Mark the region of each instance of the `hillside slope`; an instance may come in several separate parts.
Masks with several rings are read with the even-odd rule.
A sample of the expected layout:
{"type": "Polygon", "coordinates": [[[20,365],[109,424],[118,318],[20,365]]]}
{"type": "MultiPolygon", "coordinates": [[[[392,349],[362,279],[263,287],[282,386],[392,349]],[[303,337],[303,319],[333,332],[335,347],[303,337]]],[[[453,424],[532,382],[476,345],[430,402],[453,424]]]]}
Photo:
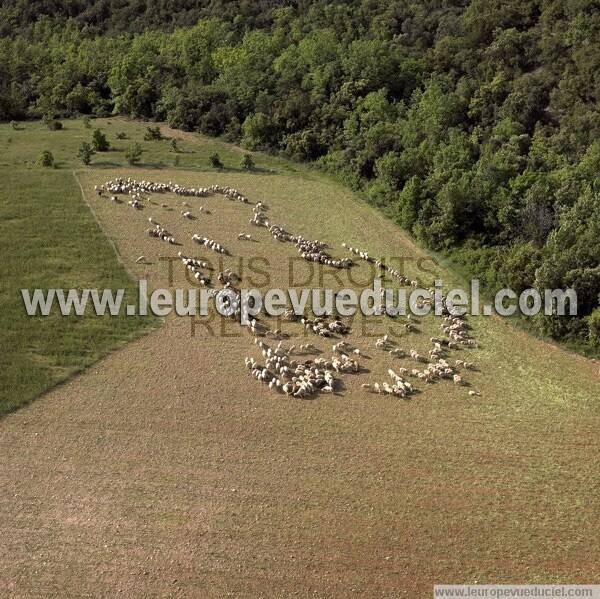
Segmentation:
{"type": "MultiPolygon", "coordinates": [[[[385,368],[406,362],[377,354],[373,339],[355,323],[349,340],[363,349],[363,373],[343,377],[343,390],[308,401],[292,401],[261,386],[242,365],[245,355],[260,357],[249,335],[230,322],[221,334],[212,335],[200,324],[191,336],[190,319],[173,317],[158,331],[125,347],[28,407],[0,421],[0,448],[6,457],[0,476],[0,531],[4,540],[0,556],[0,581],[15,596],[68,595],[297,596],[429,597],[434,582],[589,582],[599,579],[598,488],[598,364],[530,338],[493,318],[471,320],[479,348],[461,351],[480,366],[468,379],[482,396],[469,397],[466,389],[445,382],[420,387],[410,402],[364,392],[361,383],[385,377],[385,368]]],[[[144,142],[146,166],[133,169],[121,167],[122,147],[77,173],[86,199],[133,274],[149,278],[153,286],[169,285],[164,257],[181,252],[212,258],[190,243],[191,232],[201,231],[231,247],[230,265],[247,255],[268,258],[273,283],[285,281],[288,259],[297,255],[292,247],[273,240],[266,230],[250,229],[257,242],[236,241],[237,232],[247,229],[251,208],[219,197],[188,200],[199,220],[187,221],[179,214],[182,198],[169,194],[140,212],[97,196],[93,187],[119,175],[197,185],[228,184],[267,204],[269,218],[295,231],[328,241],[337,255],[341,241],[351,241],[376,253],[416,258],[424,255],[390,222],[329,178],[295,165],[256,155],[259,170],[248,174],[236,168],[241,154],[233,147],[190,135],[180,140],[185,169],[167,165],[169,141],[144,142]],[[165,222],[184,245],[178,249],[143,235],[149,214],[165,222]],[[229,169],[217,172],[200,167],[217,150],[229,169]],[[134,263],[142,252],[151,264],[134,263]],[[198,213],[201,203],[210,214],[198,213]]],[[[142,140],[143,126],[115,119],[98,123],[113,142],[116,131],[125,131],[130,140],[142,140]]],[[[86,131],[69,122],[56,155],[66,161],[86,131]]],[[[424,348],[438,322],[423,318],[418,332],[403,336],[401,344],[424,348]]],[[[454,275],[437,266],[433,275],[452,281],[454,275]]],[[[184,284],[183,271],[175,268],[173,286],[184,284]]],[[[309,337],[326,352],[330,343],[309,337]]]]}
{"type": "Polygon", "coordinates": [[[173,2],[103,0],[96,2],[12,2],[5,5],[3,22],[11,29],[0,40],[0,120],[86,114],[104,116],[115,114],[168,122],[173,127],[226,138],[250,148],[282,153],[299,161],[313,161],[347,183],[430,249],[444,253],[468,273],[481,279],[490,292],[500,288],[574,288],[579,295],[578,316],[567,319],[545,314],[533,323],[536,331],[592,355],[600,351],[600,249],[599,137],[600,16],[592,0],[458,0],[438,2],[312,0],[305,2],[173,2]]]}

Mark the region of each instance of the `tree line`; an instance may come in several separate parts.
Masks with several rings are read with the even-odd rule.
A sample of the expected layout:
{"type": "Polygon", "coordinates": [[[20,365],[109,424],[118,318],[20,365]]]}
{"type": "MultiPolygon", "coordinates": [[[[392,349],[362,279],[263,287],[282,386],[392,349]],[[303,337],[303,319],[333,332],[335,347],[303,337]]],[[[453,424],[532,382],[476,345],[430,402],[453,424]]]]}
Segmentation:
{"type": "Polygon", "coordinates": [[[98,115],[123,114],[142,119],[167,121],[173,127],[224,137],[250,148],[282,153],[300,161],[309,161],[338,176],[429,248],[443,253],[468,274],[479,277],[487,288],[575,288],[579,298],[579,317],[539,316],[534,326],[546,335],[588,348],[600,347],[600,203],[598,174],[600,170],[600,14],[589,0],[451,0],[445,1],[375,0],[283,2],[166,1],[3,2],[0,22],[12,24],[0,42],[0,120],[81,114],[98,115]]]}

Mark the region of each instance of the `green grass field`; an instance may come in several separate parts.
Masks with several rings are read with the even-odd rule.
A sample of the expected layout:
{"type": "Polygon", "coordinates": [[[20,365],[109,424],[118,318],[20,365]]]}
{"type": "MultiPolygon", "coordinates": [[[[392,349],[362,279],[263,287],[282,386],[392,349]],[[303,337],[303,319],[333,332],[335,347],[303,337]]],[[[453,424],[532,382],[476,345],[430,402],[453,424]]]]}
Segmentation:
{"type": "MultiPolygon", "coordinates": [[[[107,356],[84,374],[2,421],[1,447],[9,457],[1,481],[21,498],[0,503],[0,528],[7,550],[0,558],[0,580],[9,580],[23,595],[39,596],[41,590],[77,596],[98,594],[224,596],[430,597],[433,582],[530,583],[582,583],[598,580],[599,451],[597,429],[600,419],[598,364],[533,338],[494,317],[471,319],[480,347],[465,353],[480,366],[468,379],[483,395],[468,398],[467,388],[441,383],[425,387],[409,402],[363,392],[359,384],[381,379],[389,365],[375,353],[372,338],[349,337],[374,356],[364,362],[370,372],[346,378],[347,391],[308,402],[289,401],[262,388],[243,368],[243,357],[257,350],[249,337],[191,336],[186,320],[168,317],[161,329],[107,356]],[[39,553],[32,555],[28,540],[33,529],[39,553]]],[[[161,196],[170,205],[137,210],[96,197],[93,186],[120,175],[197,185],[230,184],[269,205],[269,217],[296,232],[328,241],[338,256],[344,240],[385,256],[427,257],[389,221],[325,175],[275,158],[256,155],[257,172],[239,171],[240,150],[219,141],[183,134],[180,168],[174,169],[168,141],[143,142],[145,125],[112,118],[98,123],[118,149],[95,157],[88,168],[74,158],[80,142],[92,136],[78,121],[66,121],[64,131],[50,132],[31,122],[21,132],[0,126],[2,185],[2,338],[7,341],[0,384],[5,410],[14,408],[145,330],[137,319],[27,319],[18,290],[22,287],[132,287],[124,267],[135,278],[149,273],[162,283],[166,267],[158,258],[178,250],[143,235],[149,214],[165,222],[192,253],[191,234],[198,229],[231,246],[230,265],[250,252],[270,258],[275,284],[285,279],[287,259],[296,249],[247,224],[251,208],[216,196],[201,201],[212,213],[192,222],[180,217],[181,197],[161,196]],[[125,167],[123,151],[129,141],[116,141],[117,130],[144,146],[141,167],[125,167]],[[44,149],[53,151],[59,168],[45,170],[34,163],[44,149]],[[208,169],[208,156],[216,150],[230,169],[220,172],[208,169]],[[253,245],[235,238],[243,227],[259,241],[253,245]],[[134,264],[140,253],[150,257],[152,265],[134,264]]],[[[423,319],[420,332],[405,341],[421,351],[439,323],[423,319]]],[[[460,278],[441,265],[428,274],[454,283],[460,278]]],[[[429,280],[411,263],[408,273],[429,280]]]]}
{"type": "Polygon", "coordinates": [[[62,316],[53,310],[49,317],[27,317],[20,289],[51,288],[124,288],[132,303],[136,303],[137,292],[115,252],[103,234],[84,200],[72,168],[79,166],[75,157],[80,140],[88,136],[81,123],[72,120],[64,131],[50,132],[37,123],[28,123],[18,132],[6,125],[0,126],[0,243],[2,259],[0,263],[0,306],[0,328],[3,350],[0,354],[0,414],[8,412],[30,401],[42,392],[96,361],[110,350],[120,346],[157,324],[154,320],[128,317],[62,316]],[[37,156],[47,148],[55,154],[58,168],[44,168],[37,164],[37,156]]]}
{"type": "MultiPolygon", "coordinates": [[[[77,151],[83,141],[91,142],[93,130],[99,129],[106,135],[111,147],[109,151],[95,153],[90,167],[94,169],[111,169],[126,165],[125,152],[132,143],[139,142],[143,152],[139,167],[158,169],[173,168],[175,161],[179,162],[178,169],[189,170],[208,170],[210,154],[218,151],[226,171],[239,171],[243,152],[238,148],[215,139],[202,138],[204,142],[198,143],[199,137],[194,134],[163,128],[165,139],[158,141],[144,141],[146,127],[152,125],[120,118],[92,120],[90,128],[85,128],[82,120],[63,120],[63,130],[51,131],[39,121],[19,123],[17,131],[7,124],[0,124],[0,167],[38,169],[37,160],[42,150],[49,150],[53,153],[58,170],[84,168],[77,156],[77,151]],[[176,137],[178,149],[176,153],[171,150],[171,137],[176,137]],[[125,133],[126,139],[117,139],[119,133],[125,133]]],[[[301,166],[263,154],[251,153],[255,158],[258,170],[276,168],[280,171],[294,172],[307,170],[301,166]]]]}
{"type": "MultiPolygon", "coordinates": [[[[119,346],[155,323],[137,318],[62,317],[54,313],[50,318],[30,318],[25,315],[20,288],[85,288],[123,287],[133,293],[133,285],[83,199],[76,172],[85,180],[93,172],[107,173],[92,178],[98,182],[116,176],[127,166],[124,154],[129,143],[138,141],[143,147],[142,163],[131,174],[141,171],[160,180],[195,181],[194,173],[214,173],[205,177],[207,184],[215,180],[236,183],[258,198],[271,187],[272,175],[286,178],[278,196],[298,197],[286,205],[284,218],[289,222],[302,223],[308,210],[312,220],[319,223],[319,234],[336,245],[349,238],[382,255],[390,255],[386,236],[374,229],[381,220],[374,210],[359,202],[325,175],[271,156],[254,154],[257,170],[250,175],[239,167],[242,150],[220,141],[165,129],[165,140],[143,141],[146,126],[142,123],[115,118],[94,120],[88,130],[81,120],[65,120],[63,130],[51,131],[38,122],[21,123],[16,131],[7,124],[0,125],[0,212],[2,255],[2,311],[0,325],[8,351],[1,353],[0,412],[7,412],[29,401],[41,392],[92,363],[112,348],[119,346]],[[75,155],[82,141],[89,141],[96,127],[105,133],[111,145],[111,151],[95,154],[89,167],[84,167],[75,155]],[[56,168],[42,168],[36,160],[43,150],[50,150],[55,157],[56,168]],[[208,156],[217,151],[226,167],[221,171],[210,170],[208,156]],[[170,136],[177,137],[179,153],[173,153],[170,146],[170,136]],[[300,196],[294,186],[301,175],[304,185],[300,196]],[[372,227],[360,227],[371,214],[375,215],[372,227]],[[117,139],[117,133],[124,133],[127,139],[117,139]],[[172,169],[176,155],[180,166],[172,169]]],[[[482,334],[489,337],[489,345],[483,351],[492,356],[505,348],[509,355],[513,332],[511,328],[492,319],[479,319],[482,334]]],[[[562,398],[550,379],[525,377],[514,391],[526,401],[545,388],[549,396],[562,398]]],[[[441,266],[437,271],[448,282],[457,282],[461,278],[441,266]]],[[[576,387],[572,390],[573,398],[589,396],[576,387]]],[[[409,262],[408,274],[419,274],[409,262]]],[[[427,255],[413,246],[414,256],[427,255]]],[[[396,228],[386,223],[385,228],[391,233],[396,228]]],[[[556,366],[550,362],[547,366],[552,372],[556,366]]],[[[310,237],[310,227],[303,230],[310,237]]]]}
{"type": "MultiPolygon", "coordinates": [[[[206,171],[210,154],[218,152],[225,166],[224,172],[240,172],[241,150],[213,140],[208,143],[197,143],[191,135],[176,131],[178,152],[172,152],[168,130],[163,141],[144,142],[145,125],[120,119],[93,120],[88,130],[82,120],[65,120],[63,130],[51,131],[40,122],[20,123],[15,131],[9,124],[0,124],[0,246],[1,250],[0,331],[5,349],[0,355],[0,414],[9,412],[30,401],[42,392],[88,366],[110,351],[156,325],[150,318],[144,319],[123,316],[98,318],[87,314],[83,317],[63,317],[53,311],[50,317],[27,317],[20,290],[40,288],[123,288],[135,304],[134,286],[84,201],[74,170],[112,169],[126,165],[125,150],[134,141],[141,143],[143,151],[140,167],[159,169],[172,168],[177,159],[182,172],[206,171]],[[76,156],[82,141],[91,141],[92,131],[99,127],[107,136],[112,149],[94,155],[91,166],[86,168],[76,156]],[[41,167],[37,158],[45,150],[51,151],[55,161],[55,168],[41,167]],[[117,139],[118,133],[124,133],[127,139],[117,139]]],[[[258,172],[268,173],[272,168],[291,173],[304,169],[272,157],[255,157],[258,172]]]]}

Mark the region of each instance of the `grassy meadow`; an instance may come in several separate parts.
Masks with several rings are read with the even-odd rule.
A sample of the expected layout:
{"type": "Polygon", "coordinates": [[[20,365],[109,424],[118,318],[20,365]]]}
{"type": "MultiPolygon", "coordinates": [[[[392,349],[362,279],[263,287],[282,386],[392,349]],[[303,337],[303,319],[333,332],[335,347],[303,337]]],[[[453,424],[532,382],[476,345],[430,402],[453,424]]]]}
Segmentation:
{"type": "MultiPolygon", "coordinates": [[[[185,220],[180,214],[183,198],[169,194],[140,211],[96,197],[93,186],[121,175],[194,185],[229,184],[267,205],[269,218],[296,233],[329,242],[334,256],[344,255],[338,244],[347,241],[378,255],[411,257],[406,272],[426,284],[435,276],[454,284],[460,278],[444,266],[427,263],[428,273],[416,267],[416,259],[429,257],[388,220],[324,174],[257,153],[254,173],[239,169],[241,150],[218,141],[178,132],[180,164],[176,169],[169,140],[145,142],[145,124],[112,119],[97,121],[115,149],[95,156],[86,168],[75,157],[79,145],[92,137],[81,121],[65,121],[65,131],[52,131],[28,122],[20,132],[0,126],[3,258],[1,335],[5,342],[0,387],[6,412],[107,354],[106,358],[27,408],[3,419],[0,447],[9,456],[0,483],[21,493],[22,503],[9,496],[0,506],[0,528],[7,550],[0,558],[0,580],[9,580],[22,594],[103,595],[225,596],[430,597],[433,582],[587,582],[598,578],[599,452],[597,429],[600,419],[598,366],[591,361],[535,339],[496,318],[470,318],[479,347],[451,356],[475,360],[479,370],[467,373],[471,388],[444,382],[419,386],[419,393],[406,401],[364,392],[360,383],[384,379],[387,368],[411,364],[378,353],[356,325],[348,339],[365,350],[363,374],[343,377],[345,391],[307,401],[291,401],[264,389],[243,367],[244,355],[260,358],[252,339],[233,322],[225,335],[191,334],[186,318],[167,317],[160,329],[127,345],[122,351],[110,352],[159,322],[124,318],[27,319],[18,290],[22,287],[129,287],[142,275],[165,287],[166,265],[160,258],[181,251],[214,261],[216,256],[191,244],[192,232],[201,232],[223,243],[232,251],[225,264],[236,270],[236,259],[252,254],[270,260],[273,286],[285,286],[288,259],[297,256],[294,246],[274,241],[268,231],[247,225],[252,208],[217,196],[190,202],[198,220],[185,220]],[[165,224],[183,244],[179,249],[143,235],[150,214],[165,224]],[[134,140],[145,150],[139,167],[126,166],[124,150],[134,140]],[[52,150],[58,167],[45,169],[35,164],[39,152],[52,150]],[[220,172],[208,167],[208,157],[216,150],[227,167],[220,172]],[[32,556],[28,544],[33,529],[41,552],[32,556]],[[237,240],[238,231],[252,232],[255,244],[237,240]],[[148,265],[134,263],[141,253],[149,259],[148,265]],[[468,388],[478,389],[482,396],[468,397],[468,388]],[[200,201],[209,212],[197,214],[200,201]],[[121,130],[129,140],[116,139],[121,130]]],[[[425,351],[440,323],[425,317],[400,345],[425,351]]],[[[310,337],[327,354],[332,342],[310,337]]],[[[184,284],[182,268],[175,270],[175,285],[184,284]]],[[[367,273],[365,264],[358,264],[357,280],[367,273]]]]}
{"type": "MultiPolygon", "coordinates": [[[[63,317],[53,310],[49,317],[27,317],[20,290],[24,288],[99,288],[126,289],[125,302],[136,303],[137,293],[115,250],[99,227],[83,198],[76,171],[107,170],[127,166],[125,153],[130,144],[138,141],[144,149],[139,167],[164,170],[175,166],[185,172],[206,171],[211,153],[218,152],[227,172],[240,172],[241,150],[215,140],[198,143],[193,135],[165,129],[165,140],[144,142],[146,125],[119,118],[92,120],[88,129],[82,119],[63,121],[63,129],[54,131],[40,122],[18,123],[15,128],[9,123],[0,124],[0,245],[1,249],[0,332],[4,349],[0,354],[0,414],[9,412],[27,403],[44,391],[95,362],[102,356],[157,324],[156,319],[121,316],[99,318],[92,315],[63,317]],[[112,149],[94,154],[89,168],[83,165],[76,153],[83,141],[90,143],[94,129],[102,129],[112,149]],[[39,159],[42,151],[50,151],[54,158],[54,167],[41,167],[39,159]],[[170,137],[177,139],[177,151],[173,152],[170,137]]],[[[291,173],[302,168],[276,158],[261,155],[255,158],[258,172],[268,173],[272,168],[291,173]]]]}
{"type": "MultiPolygon", "coordinates": [[[[315,235],[337,245],[346,240],[384,256],[399,255],[389,242],[398,229],[324,174],[272,156],[253,154],[257,169],[250,174],[239,166],[243,152],[230,144],[162,127],[165,139],[145,142],[146,124],[118,118],[92,120],[89,129],[82,120],[64,120],[62,130],[52,131],[39,122],[19,123],[16,130],[8,124],[0,125],[0,194],[2,243],[2,309],[0,324],[8,351],[2,353],[0,412],[7,412],[27,402],[44,390],[94,362],[112,348],[116,348],[156,322],[129,317],[63,317],[53,312],[50,317],[27,318],[20,292],[20,288],[125,288],[132,294],[133,285],[115,251],[119,244],[102,232],[83,197],[80,182],[89,186],[123,174],[194,184],[235,184],[253,198],[283,201],[280,221],[308,237],[315,235]],[[90,140],[96,127],[104,131],[112,149],[94,154],[90,166],[84,166],[76,155],[81,142],[90,140]],[[124,157],[128,145],[138,141],[143,149],[141,163],[132,169],[124,157]],[[53,152],[55,168],[40,167],[38,157],[43,150],[53,152]],[[209,156],[217,151],[225,168],[218,171],[209,167],[209,156]],[[171,138],[177,139],[177,153],[171,147],[171,138]]],[[[510,349],[515,332],[508,324],[480,317],[477,328],[490,342],[481,349],[493,361],[499,350],[512,357],[520,353],[510,349]]],[[[442,276],[446,283],[457,283],[460,277],[440,264],[427,274],[415,267],[414,259],[429,257],[405,238],[403,252],[413,260],[405,264],[406,272],[428,286],[435,276],[442,276]]],[[[528,402],[544,389],[551,399],[565,399],[563,390],[557,390],[555,377],[523,377],[513,392],[528,402]]],[[[585,402],[590,395],[576,386],[568,394],[585,402]]],[[[494,376],[490,378],[490,386],[501,384],[494,376]]],[[[544,366],[555,373],[555,364],[549,363],[544,366]]],[[[536,347],[551,347],[539,342],[536,347]]]]}
{"type": "Polygon", "coordinates": [[[54,309],[48,317],[26,315],[20,289],[76,288],[125,288],[126,300],[136,304],[137,298],[135,287],[85,202],[72,169],[81,166],[75,158],[81,140],[90,137],[80,121],[70,121],[63,131],[49,131],[39,123],[21,124],[18,131],[5,124],[0,126],[0,245],[1,249],[0,328],[3,350],[0,354],[0,414],[11,411],[32,400],[42,392],[88,366],[112,349],[121,346],[157,323],[150,318],[95,316],[88,313],[84,316],[62,316],[54,309]],[[44,168],[36,160],[40,152],[48,149],[54,153],[57,168],[44,168]]]}

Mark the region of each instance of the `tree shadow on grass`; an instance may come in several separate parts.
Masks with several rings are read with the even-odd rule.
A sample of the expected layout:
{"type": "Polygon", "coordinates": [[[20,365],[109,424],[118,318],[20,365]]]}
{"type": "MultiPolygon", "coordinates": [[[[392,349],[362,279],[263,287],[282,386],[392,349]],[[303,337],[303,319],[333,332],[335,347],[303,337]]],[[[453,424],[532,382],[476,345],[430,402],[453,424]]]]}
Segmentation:
{"type": "Polygon", "coordinates": [[[115,168],[124,166],[121,163],[113,161],[107,160],[103,160],[99,161],[94,161],[91,166],[102,168],[115,168]]]}
{"type": "MultiPolygon", "coordinates": [[[[220,169],[216,169],[208,165],[207,164],[207,169],[219,173],[251,174],[270,175],[275,175],[279,173],[276,170],[264,167],[255,167],[251,169],[247,169],[239,167],[228,167],[226,166],[220,169]]],[[[197,168],[204,170],[201,166],[197,168]]]]}

